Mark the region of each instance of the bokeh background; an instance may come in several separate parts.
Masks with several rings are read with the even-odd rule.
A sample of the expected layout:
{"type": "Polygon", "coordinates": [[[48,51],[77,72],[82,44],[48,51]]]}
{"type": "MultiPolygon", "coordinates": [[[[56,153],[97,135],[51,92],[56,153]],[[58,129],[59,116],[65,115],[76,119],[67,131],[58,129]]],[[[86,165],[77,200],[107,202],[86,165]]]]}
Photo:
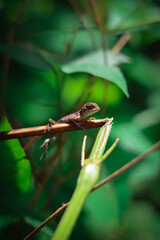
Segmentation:
{"type": "MultiPolygon", "coordinates": [[[[160,8],[159,1],[136,0],[132,1],[122,0],[57,1],[53,0],[0,0],[0,87],[0,118],[1,116],[0,131],[5,131],[16,128],[37,126],[47,124],[50,117],[56,120],[69,113],[76,111],[86,102],[95,102],[101,107],[101,111],[94,115],[97,118],[114,117],[114,123],[108,144],[109,147],[118,136],[120,141],[117,147],[103,164],[99,181],[148,149],[159,140],[160,120],[160,8]]],[[[97,133],[98,129],[75,131],[69,134],[61,134],[57,141],[50,144],[48,156],[39,161],[43,150],[39,148],[45,138],[43,137],[33,144],[24,152],[22,148],[31,138],[0,142],[1,162],[0,173],[0,239],[22,239],[65,202],[69,201],[76,185],[76,181],[80,168],[80,159],[81,147],[84,135],[88,134],[87,145],[87,154],[89,154],[97,133]]],[[[160,153],[156,151],[136,166],[106,185],[89,195],[72,234],[70,239],[91,239],[98,240],[103,239],[116,240],[149,239],[156,240],[160,239],[160,153]]],[[[54,219],[32,239],[44,240],[51,239],[62,214],[54,219]]]]}

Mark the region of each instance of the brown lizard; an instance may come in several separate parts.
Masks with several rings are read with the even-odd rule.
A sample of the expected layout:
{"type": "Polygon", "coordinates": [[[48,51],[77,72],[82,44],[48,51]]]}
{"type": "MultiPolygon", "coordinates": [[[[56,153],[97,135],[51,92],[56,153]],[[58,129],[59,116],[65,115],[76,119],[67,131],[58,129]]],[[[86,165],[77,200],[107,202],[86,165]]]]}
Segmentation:
{"type": "MultiPolygon", "coordinates": [[[[49,119],[49,124],[47,125],[46,130],[49,130],[49,128],[57,123],[65,123],[70,122],[77,126],[78,127],[82,129],[83,129],[78,122],[79,122],[83,119],[84,119],[89,116],[99,111],[100,109],[100,108],[96,103],[92,103],[90,102],[83,105],[80,110],[79,110],[74,113],[72,113],[61,118],[56,122],[52,119],[49,119]]],[[[56,137],[55,136],[51,138],[47,138],[40,147],[41,149],[44,145],[45,147],[45,152],[49,151],[48,150],[48,143],[51,141],[56,139],[56,137]]],[[[42,160],[42,158],[44,154],[44,152],[41,157],[42,160]]]]}

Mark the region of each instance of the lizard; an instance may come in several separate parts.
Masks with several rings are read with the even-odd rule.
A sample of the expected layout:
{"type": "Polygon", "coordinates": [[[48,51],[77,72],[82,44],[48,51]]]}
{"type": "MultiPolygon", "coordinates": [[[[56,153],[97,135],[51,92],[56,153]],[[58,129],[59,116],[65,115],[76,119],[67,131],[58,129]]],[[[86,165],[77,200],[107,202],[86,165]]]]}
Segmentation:
{"type": "MultiPolygon", "coordinates": [[[[85,104],[79,109],[79,110],[75,112],[65,116],[59,119],[57,122],[52,119],[49,119],[49,123],[46,127],[46,130],[44,131],[49,130],[49,128],[53,125],[54,125],[58,123],[66,123],[70,122],[77,126],[78,127],[82,129],[83,129],[78,122],[79,122],[89,116],[99,111],[100,109],[100,107],[95,103],[90,102],[85,104]]],[[[51,138],[47,138],[40,147],[41,149],[44,145],[45,147],[45,152],[49,151],[48,150],[48,143],[51,141],[56,139],[56,137],[54,136],[51,138]]],[[[42,160],[42,158],[44,154],[42,154],[41,158],[42,160]]]]}

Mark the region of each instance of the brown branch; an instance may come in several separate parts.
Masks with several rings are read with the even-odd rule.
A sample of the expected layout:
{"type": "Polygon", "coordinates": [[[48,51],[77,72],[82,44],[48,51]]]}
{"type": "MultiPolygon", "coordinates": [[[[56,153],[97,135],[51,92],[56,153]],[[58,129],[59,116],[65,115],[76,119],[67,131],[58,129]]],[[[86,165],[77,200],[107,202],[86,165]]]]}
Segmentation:
{"type": "MultiPolygon", "coordinates": [[[[137,164],[154,151],[155,151],[160,148],[160,141],[159,141],[155,144],[148,150],[144,153],[135,158],[116,171],[99,183],[93,188],[91,192],[95,191],[97,189],[108,182],[114,179],[132,167],[137,164]]],[[[59,208],[48,218],[41,224],[29,234],[27,236],[24,240],[32,239],[30,238],[34,235],[50,221],[58,215],[64,210],[65,210],[67,206],[68,206],[70,202],[69,202],[65,204],[64,204],[59,208]]]]}
{"type": "Polygon", "coordinates": [[[160,148],[160,141],[159,141],[148,150],[144,153],[140,155],[132,160],[116,171],[103,180],[95,186],[92,190],[93,191],[110,181],[117,177],[132,167],[137,164],[150,154],[154,151],[160,148]]]}
{"type": "Polygon", "coordinates": [[[24,240],[28,240],[30,239],[41,229],[49,222],[63,211],[64,211],[69,204],[69,202],[66,204],[61,204],[63,205],[59,208],[51,215],[43,222],[29,234],[24,238],[24,240]]]}
{"type": "Polygon", "coordinates": [[[129,33],[124,33],[112,49],[112,51],[114,54],[118,54],[127,43],[131,37],[131,34],[129,33]]]}
{"type": "MultiPolygon", "coordinates": [[[[79,130],[81,130],[71,123],[62,123],[60,124],[56,124],[50,127],[49,130],[46,127],[46,125],[42,126],[33,127],[27,128],[15,129],[10,131],[2,132],[0,134],[0,140],[4,140],[16,138],[23,138],[33,136],[41,136],[47,134],[52,134],[71,131],[79,130]]],[[[92,120],[83,120],[79,121],[79,125],[80,124],[82,128],[86,129],[99,127],[103,125],[104,123],[109,122],[113,120],[113,118],[109,119],[110,118],[104,118],[106,119],[92,120]]]]}

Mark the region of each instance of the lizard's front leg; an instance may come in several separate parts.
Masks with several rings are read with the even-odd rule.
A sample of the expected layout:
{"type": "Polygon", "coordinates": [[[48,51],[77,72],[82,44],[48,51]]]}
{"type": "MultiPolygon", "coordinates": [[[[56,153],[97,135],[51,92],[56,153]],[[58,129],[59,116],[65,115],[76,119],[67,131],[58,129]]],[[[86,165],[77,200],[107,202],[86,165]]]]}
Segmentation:
{"type": "Polygon", "coordinates": [[[49,123],[53,125],[55,125],[57,122],[52,119],[49,119],[49,123]]]}
{"type": "Polygon", "coordinates": [[[57,122],[52,119],[49,119],[49,124],[47,124],[45,129],[44,132],[45,133],[48,131],[49,132],[51,128],[51,126],[56,124],[57,122]]]}
{"type": "MultiPolygon", "coordinates": [[[[51,141],[56,139],[56,136],[53,136],[53,137],[45,139],[41,146],[40,147],[40,148],[44,147],[44,150],[40,158],[41,161],[45,153],[47,156],[48,150],[48,143],[51,141]]],[[[49,119],[49,124],[47,124],[45,129],[44,132],[44,133],[49,132],[51,127],[56,124],[56,121],[52,120],[54,119],[49,119]]]]}

